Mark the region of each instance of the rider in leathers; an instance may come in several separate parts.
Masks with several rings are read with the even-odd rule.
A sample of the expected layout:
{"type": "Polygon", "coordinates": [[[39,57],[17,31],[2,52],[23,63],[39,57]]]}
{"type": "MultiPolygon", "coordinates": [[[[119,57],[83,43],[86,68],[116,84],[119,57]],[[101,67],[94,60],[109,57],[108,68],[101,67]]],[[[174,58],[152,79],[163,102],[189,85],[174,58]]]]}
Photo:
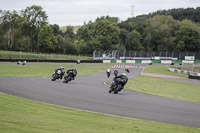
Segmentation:
{"type": "Polygon", "coordinates": [[[61,68],[56,69],[55,72],[56,73],[58,74],[59,69],[61,72],[62,73],[58,75],[60,75],[60,79],[62,79],[63,75],[65,74],[64,67],[62,65],[61,68]]]}
{"type": "Polygon", "coordinates": [[[119,78],[123,80],[125,81],[121,84],[122,86],[122,90],[128,81],[128,78],[125,73],[120,74],[122,75],[117,76],[113,79],[116,85],[116,81],[118,77],[119,78]]]}
{"type": "Polygon", "coordinates": [[[77,74],[77,72],[76,68],[72,68],[74,69],[70,69],[67,71],[67,75],[71,70],[73,74],[72,75],[72,79],[74,80],[77,74]]]}

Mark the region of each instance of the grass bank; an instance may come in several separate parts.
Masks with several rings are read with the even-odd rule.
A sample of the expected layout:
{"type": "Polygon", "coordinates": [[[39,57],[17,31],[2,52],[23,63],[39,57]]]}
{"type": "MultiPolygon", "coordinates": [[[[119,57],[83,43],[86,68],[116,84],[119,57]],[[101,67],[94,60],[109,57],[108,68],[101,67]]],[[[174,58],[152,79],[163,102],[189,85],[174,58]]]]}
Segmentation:
{"type": "Polygon", "coordinates": [[[0,59],[30,59],[45,60],[90,60],[94,59],[92,57],[84,56],[76,56],[72,55],[56,54],[41,54],[43,53],[39,54],[33,53],[20,52],[12,51],[8,51],[0,50],[0,59]]]}
{"type": "Polygon", "coordinates": [[[39,133],[46,132],[61,133],[59,132],[74,133],[139,133],[137,132],[144,133],[170,133],[174,132],[179,133],[199,133],[200,131],[199,129],[174,125],[165,124],[159,123],[140,120],[127,119],[125,118],[111,116],[100,114],[92,113],[76,110],[55,106],[41,103],[27,100],[3,94],[0,93],[0,132],[5,133],[22,133],[20,132],[33,133],[37,132],[39,133]]]}

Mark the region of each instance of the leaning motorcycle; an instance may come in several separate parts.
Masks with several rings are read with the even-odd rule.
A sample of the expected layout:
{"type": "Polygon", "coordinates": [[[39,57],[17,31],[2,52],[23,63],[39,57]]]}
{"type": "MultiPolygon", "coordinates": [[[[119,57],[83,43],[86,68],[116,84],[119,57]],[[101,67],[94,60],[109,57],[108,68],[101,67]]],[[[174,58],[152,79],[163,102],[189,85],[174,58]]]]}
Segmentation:
{"type": "Polygon", "coordinates": [[[65,74],[63,83],[67,83],[72,80],[73,80],[73,76],[74,74],[71,70],[70,72],[65,74]]]}
{"type": "Polygon", "coordinates": [[[114,70],[114,76],[116,77],[118,74],[118,70],[114,70]]]}
{"type": "Polygon", "coordinates": [[[50,80],[55,81],[57,79],[61,78],[61,70],[57,70],[59,71],[53,73],[52,75],[52,79],[50,80]]]}
{"type": "Polygon", "coordinates": [[[110,72],[107,72],[107,76],[109,79],[110,75],[110,72]]]}
{"type": "Polygon", "coordinates": [[[114,94],[116,94],[123,89],[122,84],[126,81],[120,78],[117,78],[116,80],[116,84],[114,80],[112,81],[109,92],[110,94],[113,90],[114,94]]]}

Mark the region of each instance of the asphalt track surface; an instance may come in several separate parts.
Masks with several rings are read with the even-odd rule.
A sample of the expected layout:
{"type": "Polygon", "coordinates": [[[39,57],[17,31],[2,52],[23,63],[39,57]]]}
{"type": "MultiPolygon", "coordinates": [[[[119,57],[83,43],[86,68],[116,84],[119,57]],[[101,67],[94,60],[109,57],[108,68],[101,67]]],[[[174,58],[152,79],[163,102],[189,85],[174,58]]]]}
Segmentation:
{"type": "MultiPolygon", "coordinates": [[[[54,81],[56,82],[51,81],[51,78],[45,78],[9,77],[0,77],[0,92],[19,97],[32,100],[55,105],[71,108],[106,114],[138,119],[158,122],[179,125],[192,127],[196,128],[200,128],[200,104],[181,101],[160,97],[149,95],[144,94],[132,91],[123,90],[117,94],[112,94],[108,93],[109,87],[103,84],[107,81],[112,81],[113,75],[109,78],[107,78],[105,73],[101,73],[95,75],[85,76],[81,76],[77,77],[74,81],[65,84],[60,80],[54,81]]],[[[142,69],[133,69],[128,75],[129,78],[137,77],[141,73],[142,69]]]]}

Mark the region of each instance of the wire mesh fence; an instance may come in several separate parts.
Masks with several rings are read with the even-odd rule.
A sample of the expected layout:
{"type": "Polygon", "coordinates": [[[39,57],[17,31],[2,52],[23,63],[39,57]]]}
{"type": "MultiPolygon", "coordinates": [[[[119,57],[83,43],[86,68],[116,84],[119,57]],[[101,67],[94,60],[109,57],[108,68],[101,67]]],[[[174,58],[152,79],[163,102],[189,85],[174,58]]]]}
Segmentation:
{"type": "Polygon", "coordinates": [[[200,53],[198,52],[191,52],[187,51],[183,52],[171,51],[125,51],[111,50],[108,50],[104,51],[94,51],[93,54],[93,59],[97,59],[95,60],[102,59],[154,59],[156,57],[160,57],[162,59],[174,59],[172,58],[179,60],[185,60],[185,56],[194,56],[195,58],[195,60],[200,60],[200,53]]]}

